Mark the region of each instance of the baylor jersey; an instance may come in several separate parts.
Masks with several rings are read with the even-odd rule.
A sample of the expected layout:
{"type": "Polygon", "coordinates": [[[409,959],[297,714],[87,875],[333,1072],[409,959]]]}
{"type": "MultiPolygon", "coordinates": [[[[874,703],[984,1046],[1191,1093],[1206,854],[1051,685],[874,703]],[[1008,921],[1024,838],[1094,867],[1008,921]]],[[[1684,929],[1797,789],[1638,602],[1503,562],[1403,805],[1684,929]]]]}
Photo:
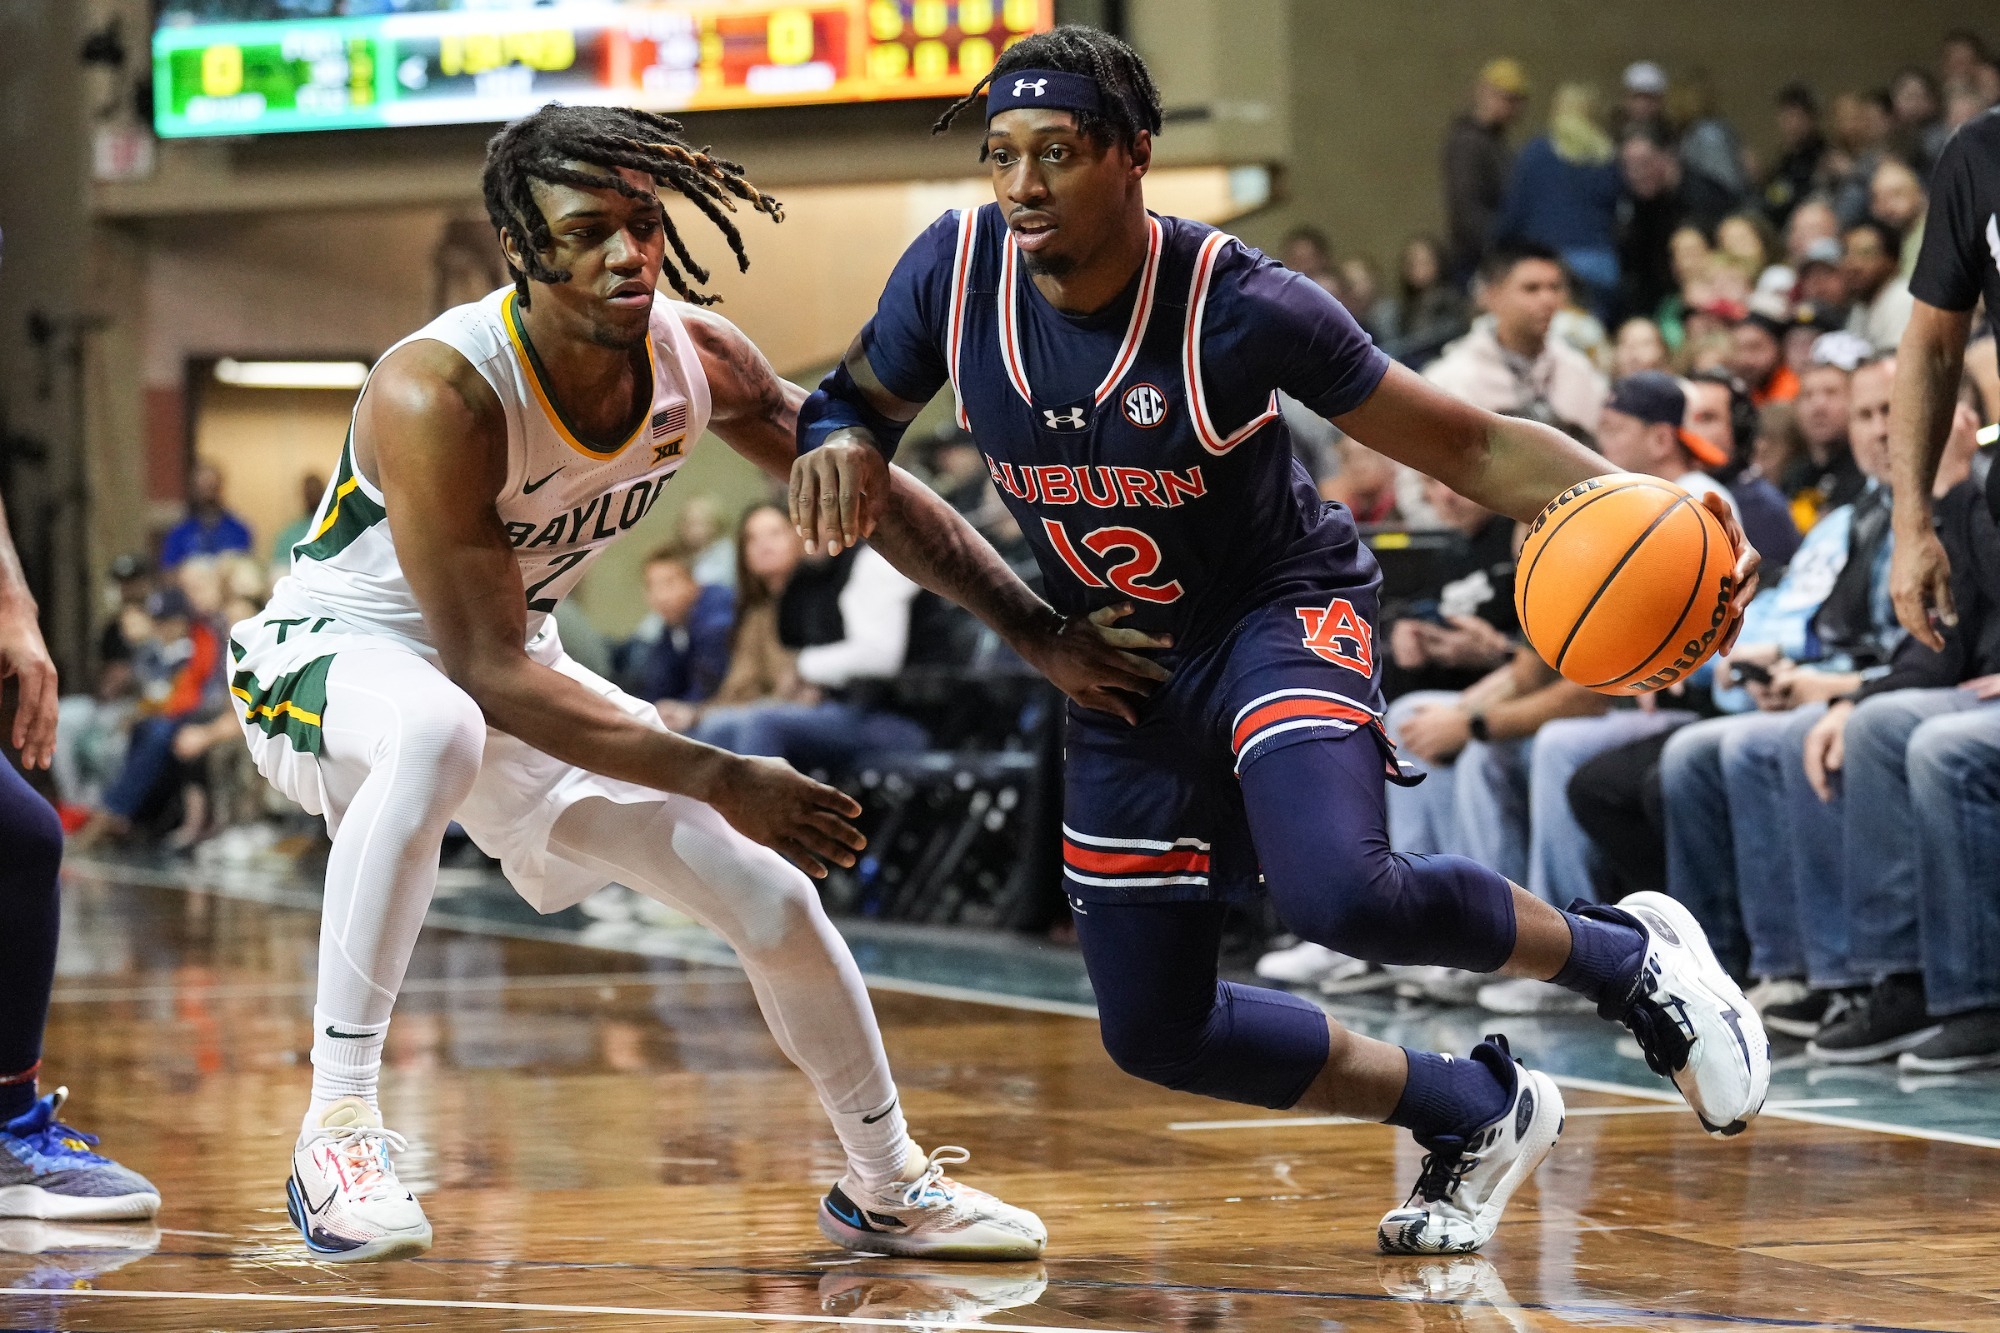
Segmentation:
{"type": "MultiPolygon", "coordinates": [[[[540,636],[551,613],[613,537],[635,526],[660,498],[708,421],[711,400],[700,362],[673,303],[656,295],[647,347],[653,382],[650,406],[629,438],[602,449],[586,441],[567,423],[549,390],[511,287],[445,313],[389,350],[420,340],[442,341],[465,357],[497,394],[507,421],[508,472],[496,506],[519,563],[530,644],[540,636]]],[[[431,653],[435,646],[397,560],[380,489],[356,469],[353,425],[336,475],[321,501],[308,537],[294,547],[292,573],[275,589],[273,602],[299,611],[324,610],[350,630],[386,634],[431,653]]]]}

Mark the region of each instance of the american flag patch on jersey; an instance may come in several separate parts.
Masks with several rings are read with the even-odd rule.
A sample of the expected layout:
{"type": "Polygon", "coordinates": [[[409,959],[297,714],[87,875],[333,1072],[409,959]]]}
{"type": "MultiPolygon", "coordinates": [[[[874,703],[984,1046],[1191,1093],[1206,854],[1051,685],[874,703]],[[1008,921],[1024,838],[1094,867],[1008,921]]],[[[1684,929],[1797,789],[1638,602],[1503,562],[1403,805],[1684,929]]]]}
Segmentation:
{"type": "Polygon", "coordinates": [[[653,414],[650,420],[650,438],[656,442],[685,431],[687,420],[687,406],[684,402],[673,405],[653,414]]]}

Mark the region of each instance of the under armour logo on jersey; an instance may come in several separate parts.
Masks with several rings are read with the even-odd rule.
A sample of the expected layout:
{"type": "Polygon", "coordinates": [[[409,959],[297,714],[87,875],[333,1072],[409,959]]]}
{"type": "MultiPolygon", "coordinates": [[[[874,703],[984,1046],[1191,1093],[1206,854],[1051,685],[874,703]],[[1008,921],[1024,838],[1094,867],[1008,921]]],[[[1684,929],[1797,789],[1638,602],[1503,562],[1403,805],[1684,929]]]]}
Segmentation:
{"type": "Polygon", "coordinates": [[[1167,401],[1163,393],[1152,384],[1139,384],[1128,390],[1122,399],[1122,408],[1126,419],[1134,425],[1143,428],[1153,428],[1163,421],[1167,412],[1167,401]]]}
{"type": "Polygon", "coordinates": [[[1299,607],[1296,612],[1305,628],[1303,644],[1310,651],[1322,659],[1365,676],[1373,676],[1372,629],[1347,599],[1336,598],[1327,607],[1299,607]]]}
{"type": "Polygon", "coordinates": [[[1087,429],[1088,419],[1082,406],[1073,406],[1060,412],[1050,409],[1041,409],[1047,429],[1058,431],[1081,431],[1087,429]]]}
{"type": "Polygon", "coordinates": [[[1044,95],[1047,81],[1044,77],[1033,80],[1021,78],[1016,80],[1012,93],[1016,97],[1022,96],[1031,89],[1034,96],[1039,97],[1044,95]]]}

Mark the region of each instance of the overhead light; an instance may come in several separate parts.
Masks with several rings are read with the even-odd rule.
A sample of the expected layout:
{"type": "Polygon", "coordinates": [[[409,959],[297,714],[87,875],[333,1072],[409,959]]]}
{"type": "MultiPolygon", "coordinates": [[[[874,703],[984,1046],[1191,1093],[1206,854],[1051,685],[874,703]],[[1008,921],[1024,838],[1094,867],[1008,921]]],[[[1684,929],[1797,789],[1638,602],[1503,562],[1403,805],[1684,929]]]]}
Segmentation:
{"type": "Polygon", "coordinates": [[[2000,441],[2000,423],[1982,427],[1975,435],[1976,443],[1981,446],[1990,446],[2000,441]]]}
{"type": "Polygon", "coordinates": [[[252,361],[223,358],[216,363],[214,373],[218,382],[232,386],[257,388],[353,390],[362,387],[370,368],[361,361],[252,361]]]}

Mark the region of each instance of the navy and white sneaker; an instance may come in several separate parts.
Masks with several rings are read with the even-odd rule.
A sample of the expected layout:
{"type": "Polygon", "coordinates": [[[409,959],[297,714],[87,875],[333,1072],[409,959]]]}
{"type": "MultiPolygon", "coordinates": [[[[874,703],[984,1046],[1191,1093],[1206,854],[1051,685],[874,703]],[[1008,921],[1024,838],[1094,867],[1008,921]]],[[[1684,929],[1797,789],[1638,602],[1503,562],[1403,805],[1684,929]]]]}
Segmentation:
{"type": "Polygon", "coordinates": [[[1605,999],[1598,1012],[1625,1025],[1634,1035],[1650,1069],[1673,1082],[1710,1134],[1725,1137],[1741,1133],[1760,1111],[1768,1092],[1771,1068],[1769,1037],[1756,1010],[1716,959],[1699,924],[1683,905],[1664,893],[1645,891],[1626,896],[1617,906],[1579,905],[1573,911],[1628,923],[1643,930],[1648,941],[1637,981],[1625,997],[1605,999]]]}
{"type": "Polygon", "coordinates": [[[292,1173],[286,1181],[287,1212],[314,1257],[329,1262],[367,1262],[412,1257],[429,1249],[433,1231],[416,1198],[398,1179],[390,1154],[408,1146],[402,1136],[383,1127],[375,1110],[360,1098],[345,1097],[329,1106],[301,1135],[295,1148],[292,1173]]]}
{"type": "Polygon", "coordinates": [[[69,1096],[65,1087],[37,1100],[28,1112],[0,1126],[0,1217],[57,1221],[128,1221],[152,1218],[162,1202],[157,1188],[135,1172],[91,1150],[98,1138],[57,1121],[56,1114],[69,1096]]]}
{"type": "Polygon", "coordinates": [[[1510,1088],[1507,1109],[1496,1119],[1464,1137],[1446,1136],[1420,1141],[1427,1150],[1416,1186],[1406,1204],[1385,1214],[1378,1227],[1378,1245],[1385,1254],[1461,1254],[1476,1251],[1490,1241],[1511,1196],[1549,1154],[1564,1129],[1564,1099],[1551,1079],[1514,1061],[1504,1036],[1488,1036],[1469,1057],[1486,1065],[1510,1088]]]}
{"type": "Polygon", "coordinates": [[[914,1180],[893,1182],[874,1190],[864,1189],[851,1170],[829,1190],[818,1211],[818,1227],[828,1239],[848,1250],[904,1257],[991,1261],[1027,1260],[1040,1256],[1048,1235],[1036,1214],[1010,1205],[989,1194],[953,1181],[943,1173],[946,1166],[967,1162],[970,1153],[960,1147],[939,1147],[931,1152],[914,1180]]]}

